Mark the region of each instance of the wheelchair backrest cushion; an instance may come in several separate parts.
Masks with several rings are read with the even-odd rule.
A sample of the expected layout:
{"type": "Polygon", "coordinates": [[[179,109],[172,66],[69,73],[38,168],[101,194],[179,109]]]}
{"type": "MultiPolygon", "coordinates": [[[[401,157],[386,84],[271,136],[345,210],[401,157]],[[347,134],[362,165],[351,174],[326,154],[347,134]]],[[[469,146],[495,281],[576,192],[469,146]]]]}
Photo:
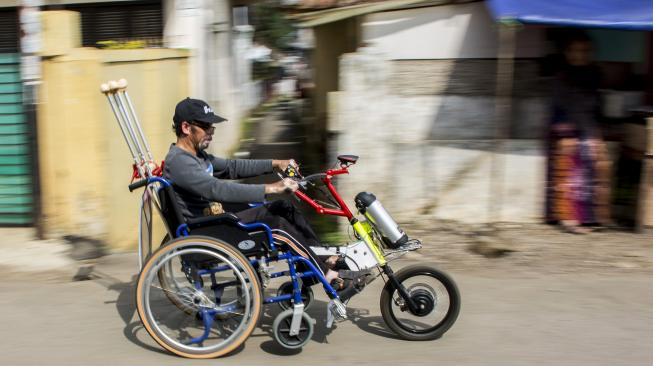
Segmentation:
{"type": "Polygon", "coordinates": [[[177,229],[181,224],[185,223],[185,220],[178,205],[176,200],[174,191],[172,186],[167,186],[158,190],[159,199],[161,204],[161,210],[165,221],[168,227],[172,233],[175,233],[177,229]]]}

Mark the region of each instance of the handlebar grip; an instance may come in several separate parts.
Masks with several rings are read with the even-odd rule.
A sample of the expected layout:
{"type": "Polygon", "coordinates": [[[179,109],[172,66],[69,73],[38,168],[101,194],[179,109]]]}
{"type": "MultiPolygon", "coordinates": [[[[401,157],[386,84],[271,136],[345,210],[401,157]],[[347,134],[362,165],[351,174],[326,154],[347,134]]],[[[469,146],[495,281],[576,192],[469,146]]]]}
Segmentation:
{"type": "Polygon", "coordinates": [[[141,180],[136,182],[129,185],[128,187],[130,192],[132,192],[137,189],[147,185],[148,181],[148,179],[143,179],[141,180]]]}

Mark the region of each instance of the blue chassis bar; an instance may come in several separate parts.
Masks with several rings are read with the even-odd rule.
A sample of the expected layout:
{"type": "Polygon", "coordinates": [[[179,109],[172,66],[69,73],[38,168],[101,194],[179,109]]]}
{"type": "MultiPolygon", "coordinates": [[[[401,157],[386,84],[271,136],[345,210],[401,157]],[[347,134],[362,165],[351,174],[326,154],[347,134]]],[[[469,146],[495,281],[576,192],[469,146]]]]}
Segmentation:
{"type": "MultiPolygon", "coordinates": [[[[301,288],[299,282],[299,278],[316,277],[319,279],[330,298],[338,298],[338,294],[326,280],[322,272],[318,270],[312,262],[303,257],[293,255],[290,253],[283,253],[275,259],[266,258],[266,263],[287,260],[289,271],[276,272],[271,274],[271,278],[278,278],[289,274],[293,285],[293,294],[277,296],[264,299],[264,304],[278,303],[283,301],[294,300],[295,305],[303,302],[301,296],[301,288]],[[296,272],[294,264],[298,262],[303,263],[309,266],[310,270],[305,272],[296,272]]],[[[219,310],[213,309],[200,309],[199,313],[205,328],[203,334],[188,341],[188,344],[196,343],[200,344],[208,338],[215,316],[222,313],[233,312],[238,309],[236,305],[226,306],[219,310]]],[[[212,269],[196,271],[198,276],[209,275],[213,284],[211,287],[215,294],[218,303],[224,288],[234,284],[234,281],[222,283],[217,283],[215,274],[222,271],[231,270],[230,266],[224,265],[212,269]]],[[[250,263],[256,267],[260,264],[257,259],[251,259],[250,263]]],[[[200,290],[200,283],[196,282],[194,286],[200,290]]]]}
{"type": "MultiPolygon", "coordinates": [[[[271,273],[271,278],[277,278],[290,275],[293,286],[293,295],[285,295],[272,297],[264,299],[264,303],[269,304],[293,299],[297,303],[301,303],[301,290],[298,279],[303,278],[316,277],[322,284],[327,294],[331,298],[337,298],[338,296],[336,291],[328,282],[320,270],[310,261],[303,257],[294,255],[290,253],[283,253],[275,259],[266,258],[266,263],[276,262],[286,260],[288,263],[289,270],[271,273]],[[304,263],[309,266],[310,270],[305,272],[296,272],[294,264],[298,262],[304,263]]],[[[213,274],[232,269],[228,266],[224,265],[208,270],[199,270],[197,275],[211,275],[214,279],[213,274]]],[[[250,262],[256,269],[260,263],[255,259],[251,259],[250,262]]]]}

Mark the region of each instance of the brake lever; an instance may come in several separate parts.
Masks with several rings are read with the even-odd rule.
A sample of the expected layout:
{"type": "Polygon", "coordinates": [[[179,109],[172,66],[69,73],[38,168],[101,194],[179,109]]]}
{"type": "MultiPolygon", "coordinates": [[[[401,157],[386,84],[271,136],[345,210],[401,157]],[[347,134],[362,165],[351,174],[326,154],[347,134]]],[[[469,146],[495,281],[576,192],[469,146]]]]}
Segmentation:
{"type": "MultiPolygon", "coordinates": [[[[307,189],[306,185],[308,185],[306,181],[302,179],[298,179],[295,177],[291,177],[285,176],[281,173],[277,171],[277,174],[281,180],[282,179],[289,178],[295,180],[295,181],[301,188],[305,190],[307,189]]],[[[284,188],[284,193],[289,194],[294,192],[289,188],[284,188]]]]}

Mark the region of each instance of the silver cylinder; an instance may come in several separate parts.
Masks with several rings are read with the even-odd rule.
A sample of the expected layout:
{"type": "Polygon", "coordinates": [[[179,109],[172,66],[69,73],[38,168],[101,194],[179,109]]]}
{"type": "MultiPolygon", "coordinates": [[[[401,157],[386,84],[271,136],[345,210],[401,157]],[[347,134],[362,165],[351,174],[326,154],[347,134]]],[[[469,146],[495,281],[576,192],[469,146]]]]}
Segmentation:
{"type": "Polygon", "coordinates": [[[396,222],[373,194],[365,192],[357,194],[355,201],[360,213],[362,213],[378,230],[387,244],[392,247],[397,247],[403,245],[408,239],[407,235],[401,229],[396,222]]]}

